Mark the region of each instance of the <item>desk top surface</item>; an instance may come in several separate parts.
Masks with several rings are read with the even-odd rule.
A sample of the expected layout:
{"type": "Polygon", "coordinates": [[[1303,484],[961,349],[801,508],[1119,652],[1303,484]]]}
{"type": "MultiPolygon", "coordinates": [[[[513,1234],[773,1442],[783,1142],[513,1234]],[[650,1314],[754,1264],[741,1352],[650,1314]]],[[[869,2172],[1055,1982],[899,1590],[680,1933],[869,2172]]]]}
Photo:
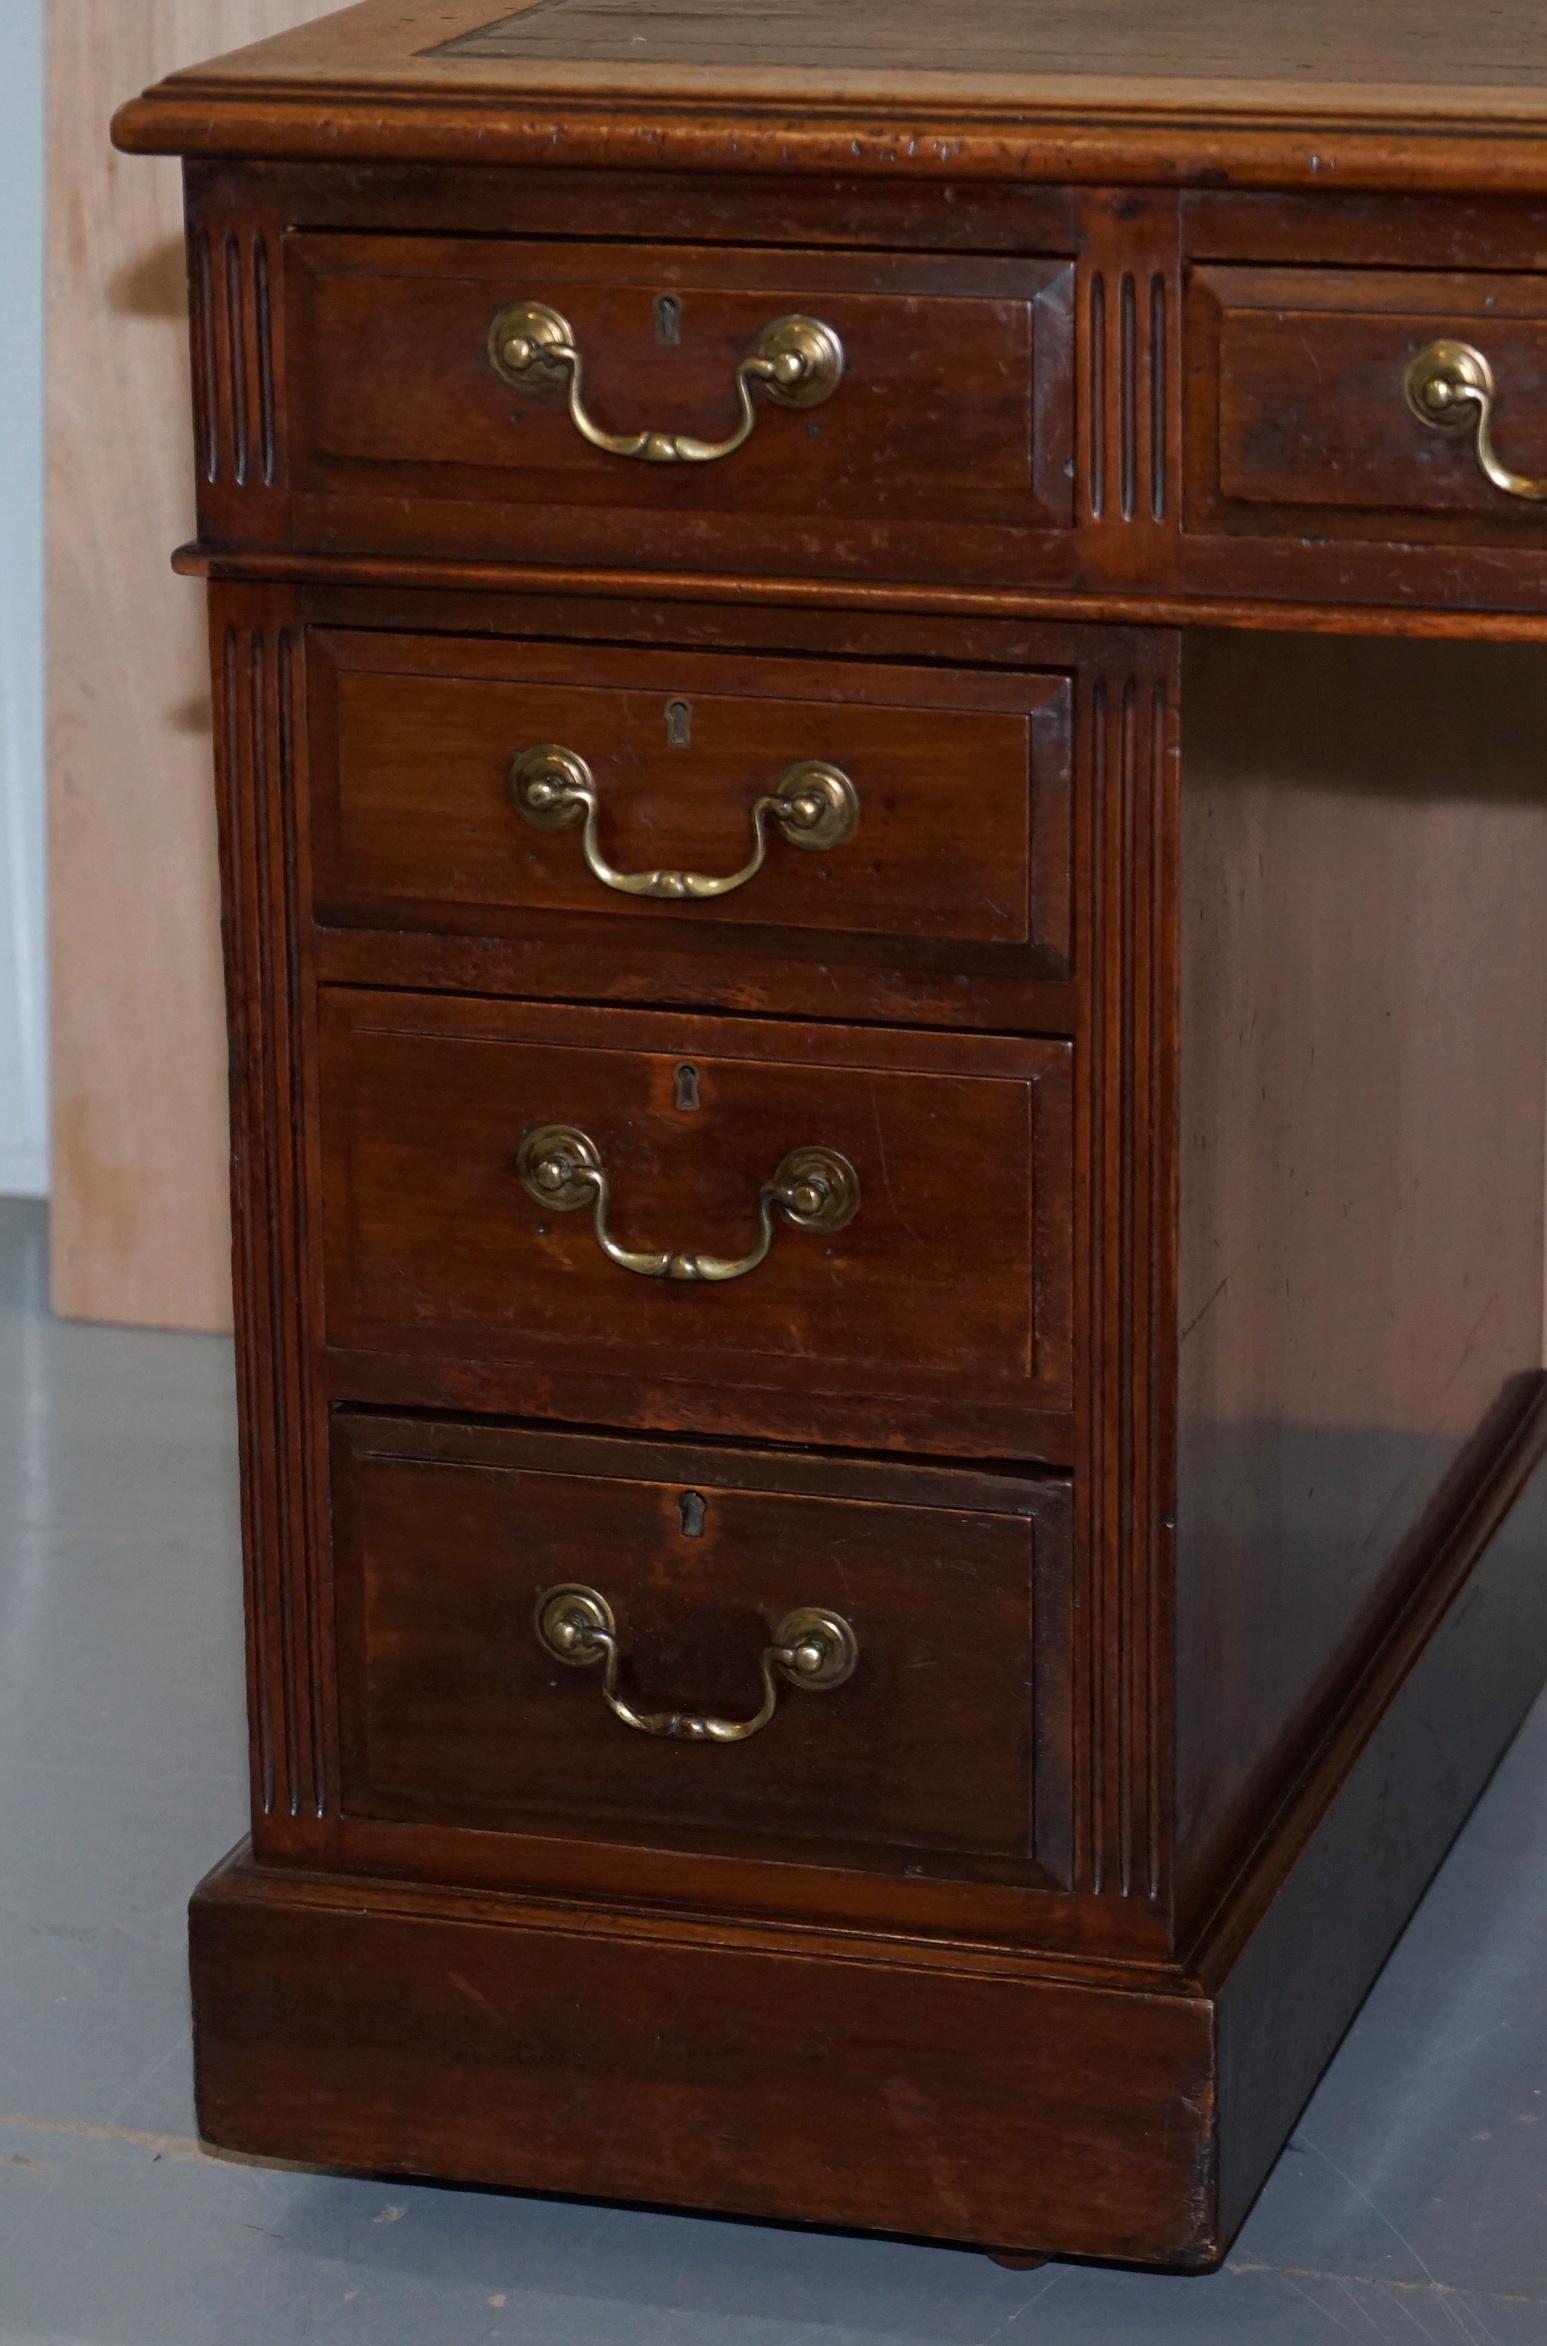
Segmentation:
{"type": "Polygon", "coordinates": [[[562,161],[598,160],[597,115],[655,121],[663,161],[710,159],[678,150],[716,125],[725,161],[813,167],[812,130],[841,121],[856,134],[851,161],[922,171],[951,169],[1043,178],[1065,173],[1172,178],[1210,175],[1220,147],[1275,145],[1278,183],[1342,178],[1344,184],[1428,182],[1416,150],[1449,142],[1451,181],[1499,184],[1488,155],[1462,160],[1453,150],[1507,141],[1515,182],[1547,185],[1547,8],[1531,0],[1099,0],[523,0],[369,0],[174,77],[119,117],[120,143],[148,150],[407,154],[417,111],[429,154],[445,157],[446,123],[459,119],[468,160],[522,159],[539,130],[562,161]],[[732,147],[724,126],[732,119],[746,136],[782,131],[784,151],[732,147]],[[1139,147],[1155,137],[1196,147],[1146,168],[1139,147]],[[1373,140],[1407,153],[1369,172],[1357,160],[1373,140]],[[328,113],[327,137],[306,145],[299,120],[328,113]]]}
{"type": "Polygon", "coordinates": [[[210,89],[369,87],[482,96],[558,88],[729,96],[774,91],[794,100],[819,95],[991,97],[1033,107],[1050,101],[1096,108],[1172,93],[1206,105],[1269,110],[1307,102],[1452,118],[1498,107],[1547,116],[1547,13],[1537,0],[1402,0],[1120,0],[576,0],[533,0],[502,9],[499,0],[367,0],[198,69],[187,77],[210,89]]]}

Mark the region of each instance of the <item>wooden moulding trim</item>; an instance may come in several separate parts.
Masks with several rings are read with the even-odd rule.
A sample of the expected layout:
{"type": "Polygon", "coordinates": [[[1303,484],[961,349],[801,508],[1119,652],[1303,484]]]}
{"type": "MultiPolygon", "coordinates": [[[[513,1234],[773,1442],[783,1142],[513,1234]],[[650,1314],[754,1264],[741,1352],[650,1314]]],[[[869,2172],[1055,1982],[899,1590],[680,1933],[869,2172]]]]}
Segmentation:
{"type": "Polygon", "coordinates": [[[715,1909],[713,1914],[551,1891],[427,1883],[394,1875],[326,1872],[289,1859],[277,1864],[259,1860],[245,1839],[212,1869],[194,1892],[193,1905],[320,1908],[514,1928],[651,1945],[725,1947],[924,1973],[1076,1986],[1138,1997],[1206,2001],[1202,1990],[1172,1964],[1151,1958],[1015,1947],[868,1926],[861,1928],[715,1909]]]}
{"type": "Polygon", "coordinates": [[[1094,118],[1089,108],[921,104],[880,110],[773,97],[722,108],[603,95],[591,100],[530,90],[497,96],[468,92],[451,101],[358,86],[220,90],[186,83],[156,89],[119,110],[112,135],[123,151],[298,161],[585,165],[600,167],[929,176],[1015,181],[1525,194],[1547,191],[1547,143],[1540,120],[1484,115],[1446,129],[1415,129],[1412,117],[1376,115],[1330,124],[1325,114],[1237,115],[1183,105],[1094,118]]]}
{"type": "Polygon", "coordinates": [[[1202,627],[1257,631],[1534,643],[1547,641],[1547,613],[1440,607],[1332,604],[1141,593],[1024,593],[1006,590],[790,579],[747,580],[697,572],[575,570],[454,560],[309,554],[303,551],[219,550],[190,542],[172,557],[176,574],[221,583],[374,587],[646,598],[670,601],[728,601],[744,607],[788,607],[1151,627],[1202,627]]]}
{"type": "Polygon", "coordinates": [[[237,1354],[244,1450],[243,1493],[254,1807],[261,1836],[287,1851],[314,1844],[329,1811],[329,1729],[323,1691],[331,1682],[322,1609],[312,1577],[313,1526],[319,1495],[309,1437],[313,1372],[302,1324],[312,1234],[307,1230],[299,976],[300,898],[296,868],[283,850],[304,739],[301,636],[282,598],[247,621],[217,614],[217,682],[233,1092],[232,1219],[237,1288],[237,1354]]]}
{"type": "Polygon", "coordinates": [[[1428,1560],[1314,1752],[1246,1860],[1231,1875],[1182,1961],[1186,1973],[1216,1993],[1327,1817],[1370,1741],[1395,1705],[1509,1513],[1547,1457],[1547,1370],[1522,1376],[1429,1518],[1427,1541],[1428,1560]]]}

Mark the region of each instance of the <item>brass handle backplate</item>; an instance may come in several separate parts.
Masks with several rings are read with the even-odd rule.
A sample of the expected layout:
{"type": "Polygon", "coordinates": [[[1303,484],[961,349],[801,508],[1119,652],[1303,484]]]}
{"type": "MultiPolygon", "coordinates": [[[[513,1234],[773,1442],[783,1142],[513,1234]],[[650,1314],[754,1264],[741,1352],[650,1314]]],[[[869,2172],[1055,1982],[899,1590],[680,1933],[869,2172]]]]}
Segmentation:
{"type": "Polygon", "coordinates": [[[715,899],[739,890],[761,870],[767,853],[767,825],[770,818],[791,845],[814,850],[834,849],[852,836],[859,818],[859,795],[849,777],[835,766],[809,759],[787,767],[773,793],[757,798],[752,808],[753,848],[748,861],[729,875],[717,876],[670,868],[624,873],[608,863],[599,839],[599,793],[593,772],[582,756],[557,744],[543,742],[520,751],[511,765],[508,781],[511,798],[526,821],[543,831],[559,831],[583,824],[582,851],[589,870],[606,887],[631,896],[674,901],[715,899]]]}
{"type": "Polygon", "coordinates": [[[803,1607],[784,1617],[761,1656],[762,1702],[755,1715],[740,1721],[681,1711],[643,1712],[619,1693],[622,1654],[611,1607],[600,1592],[582,1584],[561,1584],[544,1591],[537,1600],[534,1623],[539,1644],[553,1659],[578,1668],[605,1662],[602,1691],[610,1710],[625,1726],[650,1736],[696,1742],[735,1743],[747,1741],[769,1724],[777,1705],[781,1683],[806,1692],[830,1691],[851,1677],[858,1659],[858,1643],[847,1619],[824,1608],[803,1607]]]}
{"type": "Polygon", "coordinates": [[[583,360],[570,325],[560,312],[545,304],[525,300],[503,309],[492,321],[487,344],[490,363],[500,378],[518,390],[534,392],[565,384],[571,423],[590,445],[608,454],[659,464],[712,462],[732,454],[749,438],[757,419],[752,390],[759,385],[776,404],[795,409],[815,407],[831,396],[843,377],[845,358],[839,335],[821,321],[798,315],[780,318],[763,328],[735,372],[739,417],[733,432],[719,441],[654,430],[611,434],[593,421],[584,404],[583,360]]]}
{"type": "Polygon", "coordinates": [[[591,1205],[597,1244],[608,1259],[624,1270],[646,1278],[723,1284],[746,1276],[766,1261],[772,1242],[776,1209],[796,1230],[827,1235],[848,1226],[860,1208],[860,1184],[853,1165],[837,1151],[812,1145],[790,1150],[758,1195],[760,1237],[749,1253],[732,1259],[698,1252],[640,1251],[623,1248],[607,1229],[611,1186],[596,1144],[581,1130],[563,1125],[547,1125],[528,1133],[518,1153],[517,1170],[525,1191],[540,1205],[563,1213],[591,1205]]]}
{"type": "Polygon", "coordinates": [[[1492,368],[1485,354],[1474,346],[1444,338],[1429,345],[1415,356],[1406,370],[1405,389],[1408,406],[1419,421],[1434,430],[1450,434],[1474,434],[1476,460],[1489,481],[1503,493],[1533,503],[1547,501],[1547,478],[1519,475],[1501,461],[1494,446],[1492,425],[1497,392],[1492,368]]]}

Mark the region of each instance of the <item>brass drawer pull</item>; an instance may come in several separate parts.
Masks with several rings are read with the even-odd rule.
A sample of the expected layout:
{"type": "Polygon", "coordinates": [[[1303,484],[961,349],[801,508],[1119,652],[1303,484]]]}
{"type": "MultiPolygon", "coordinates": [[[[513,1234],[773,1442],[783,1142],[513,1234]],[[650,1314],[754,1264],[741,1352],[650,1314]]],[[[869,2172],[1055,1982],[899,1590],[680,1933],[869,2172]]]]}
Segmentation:
{"type": "Polygon", "coordinates": [[[798,1230],[826,1235],[844,1228],[860,1210],[859,1180],[853,1165],[836,1151],[810,1145],[789,1151],[759,1195],[760,1240],[747,1255],[733,1259],[698,1253],[636,1251],[623,1248],[606,1228],[611,1187],[594,1141],[576,1128],[550,1124],[531,1132],[523,1142],[516,1162],[519,1176],[530,1197],[545,1207],[565,1212],[592,1205],[596,1241],[607,1258],[628,1272],[649,1278],[716,1283],[738,1280],[760,1267],[772,1245],[775,1207],[798,1230]]]}
{"type": "Polygon", "coordinates": [[[561,831],[583,823],[582,850],[588,869],[606,887],[631,896],[679,901],[720,898],[744,886],[762,869],[767,853],[767,821],[771,817],[790,844],[815,851],[835,848],[853,835],[860,814],[857,788],[839,768],[811,759],[787,767],[774,793],[757,798],[752,808],[753,852],[741,869],[722,877],[669,868],[627,873],[611,867],[600,846],[598,790],[593,772],[582,756],[557,744],[544,743],[520,751],[510,767],[509,788],[516,807],[528,822],[542,831],[561,831]]]}
{"type": "Polygon", "coordinates": [[[736,370],[735,385],[741,414],[731,435],[717,442],[651,430],[621,434],[606,433],[586,412],[583,396],[583,362],[570,325],[560,312],[542,303],[522,302],[503,309],[493,320],[488,337],[488,354],[494,370],[505,382],[522,391],[538,391],[567,380],[569,417],[585,441],[605,453],[652,463],[704,463],[724,458],[743,445],[755,426],[753,386],[760,384],[777,404],[796,409],[814,407],[832,396],[843,376],[845,360],[840,338],[828,325],[804,316],[787,316],[765,326],[736,370]]]}
{"type": "Polygon", "coordinates": [[[1437,431],[1453,434],[1475,431],[1475,451],[1479,465],[1492,484],[1507,495],[1532,502],[1547,502],[1547,479],[1517,474],[1500,461],[1493,442],[1492,421],[1497,391],[1490,362],[1477,347],[1453,340],[1439,340],[1428,346],[1412,360],[1406,372],[1405,387],[1409,407],[1418,420],[1437,431]]]}
{"type": "Polygon", "coordinates": [[[534,1623],[539,1644],[555,1659],[573,1667],[590,1667],[605,1661],[602,1691],[609,1708],[625,1726],[647,1735],[685,1741],[745,1742],[770,1722],[777,1705],[781,1681],[801,1691],[829,1691],[849,1679],[858,1660],[858,1644],[849,1622],[824,1608],[801,1608],[782,1619],[761,1656],[762,1704],[753,1717],[740,1721],[677,1711],[648,1713],[637,1710],[617,1691],[622,1657],[612,1609],[598,1590],[579,1584],[562,1584],[544,1591],[537,1601],[534,1623]]]}

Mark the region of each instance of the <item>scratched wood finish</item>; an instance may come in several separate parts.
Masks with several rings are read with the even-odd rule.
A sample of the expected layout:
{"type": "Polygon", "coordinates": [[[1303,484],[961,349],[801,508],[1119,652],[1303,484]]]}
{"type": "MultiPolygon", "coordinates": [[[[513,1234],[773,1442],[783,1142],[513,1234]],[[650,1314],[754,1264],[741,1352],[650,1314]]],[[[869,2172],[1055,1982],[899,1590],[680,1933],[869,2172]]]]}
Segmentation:
{"type": "Polygon", "coordinates": [[[1502,496],[1477,465],[1473,434],[1436,433],[1409,413],[1403,387],[1408,363],[1436,339],[1460,340],[1485,352],[1498,385],[1496,442],[1514,470],[1547,477],[1547,427],[1541,414],[1547,382],[1547,287],[1539,277],[1463,272],[1225,268],[1195,270],[1189,297],[1197,391],[1190,412],[1188,485],[1192,526],[1213,530],[1366,538],[1381,520],[1427,541],[1539,545],[1544,527],[1541,508],[1502,496]]]}
{"type": "Polygon", "coordinates": [[[326,928],[522,940],[546,955],[548,991],[573,991],[579,956],[595,991],[595,951],[621,959],[635,989],[657,994],[660,966],[690,960],[697,999],[730,1007],[799,1010],[803,991],[834,1013],[912,1015],[953,1024],[1036,1023],[1037,988],[1069,977],[1072,948],[1071,690],[1067,673],[1016,677],[724,657],[335,630],[311,638],[312,815],[318,918],[326,928]],[[513,803],[509,774],[515,752],[553,740],[586,760],[599,798],[601,854],[626,874],[667,868],[723,877],[744,867],[754,843],[754,807],[802,760],[837,766],[857,792],[857,826],[838,846],[812,852],[767,818],[767,860],[752,880],[722,898],[655,900],[614,892],[588,869],[579,830],[535,830],[513,803]],[[812,986],[811,947],[821,947],[823,978],[812,986]]]}
{"type": "Polygon", "coordinates": [[[1415,331],[1495,331],[1509,409],[1530,406],[1543,232],[1540,37],[1514,15],[1338,13],[1307,79],[1306,17],[1195,4],[1165,39],[1124,0],[1103,80],[1059,71],[1069,17],[974,0],[940,69],[935,12],[872,48],[864,0],[826,12],[818,67],[776,9],[642,20],[654,61],[611,62],[588,0],[525,13],[491,56],[475,0],[374,0],[282,46],[171,83],[120,119],[127,144],[187,149],[200,540],[180,565],[212,580],[235,1124],[254,1841],[194,1902],[201,2122],[229,2148],[1198,2268],[1219,2258],[1334,2043],[1547,1669],[1541,1542],[1542,832],[1531,656],[1440,639],[1547,636],[1547,547],[1450,446],[1385,409],[1415,331]],[[732,909],[591,903],[573,839],[512,841],[502,770],[520,740],[571,736],[600,772],[619,860],[729,858],[767,755],[843,753],[871,777],[862,853],[806,882],[782,848],[732,909]],[[836,310],[856,364],[815,435],[773,411],[724,467],[625,467],[496,387],[482,345],[494,304],[534,290],[576,308],[606,421],[708,427],[762,305],[836,310]],[[864,1665],[827,1708],[792,1696],[749,1745],[650,1748],[529,1642],[534,1573],[606,1585],[643,1692],[741,1709],[772,1607],[826,1599],[863,1613],[864,1665]],[[642,1281],[520,1188],[522,1134],[565,1117],[601,1141],[626,1243],[740,1252],[781,1151],[826,1140],[860,1169],[860,1216],[820,1244],[784,1226],[746,1281],[642,1281]],[[770,2056],[768,2014],[789,2005],[821,2042],[834,2092],[770,2056]],[[1338,648],[1337,630],[1431,641],[1338,648]]]}
{"type": "Polygon", "coordinates": [[[943,1879],[1034,1881],[1069,1845],[1065,1494],[1061,1484],[941,1472],[892,1496],[883,1473],[855,1493],[839,1468],[826,1489],[790,1489],[777,1460],[726,1452],[715,1470],[685,1482],[678,1449],[668,1445],[600,1445],[571,1436],[447,1429],[415,1420],[344,1417],[335,1435],[339,1603],[344,1626],[342,1800],[348,1815],[690,1850],[705,1848],[943,1879]],[[595,1669],[564,1668],[536,1639],[532,1614],[542,1590],[579,1577],[608,1598],[625,1653],[622,1696],[636,1706],[750,1718],[760,1703],[759,1658],[786,1614],[816,1603],[843,1615],[855,1633],[860,1658],[847,1684],[807,1699],[783,1682],[776,1716],[745,1746],[642,1738],[612,1718],[595,1669]]]}
{"type": "Polygon", "coordinates": [[[805,256],[797,266],[757,251],[301,236],[286,248],[288,331],[293,348],[289,461],[297,535],[316,545],[609,560],[621,551],[703,558],[724,571],[821,567],[997,575],[1024,561],[1023,538],[1066,530],[1071,517],[1070,272],[1065,263],[896,257],[805,256]],[[820,319],[843,343],[845,376],[821,407],[797,411],[755,394],[756,427],[732,464],[629,464],[586,443],[570,419],[562,383],[530,392],[502,381],[488,361],[489,327],[503,308],[532,299],[560,312],[583,355],[586,407],[602,429],[724,435],[736,424],[735,372],[766,325],[792,313],[820,319]],[[661,331],[660,302],[674,303],[671,334],[661,331]]]}
{"type": "MultiPolygon", "coordinates": [[[[967,0],[946,20],[925,0],[854,0],[817,18],[761,0],[725,0],[715,12],[684,11],[679,0],[638,0],[624,12],[602,0],[526,0],[526,5],[442,44],[425,59],[548,60],[631,66],[765,66],[783,63],[798,29],[800,59],[813,74],[848,69],[1089,76],[1092,61],[1090,17],[1076,0],[1040,0],[1011,14],[991,0],[967,0]]],[[[1169,78],[1182,54],[1191,76],[1255,82],[1274,78],[1486,85],[1497,71],[1492,55],[1437,6],[1409,11],[1410,43],[1396,75],[1388,24],[1379,15],[1350,22],[1330,0],[1300,8],[1281,0],[1256,8],[1249,33],[1215,0],[1172,8],[1161,21],[1131,1],[1106,13],[1101,28],[1101,64],[1107,75],[1169,78]]],[[[1494,37],[1509,40],[1511,69],[1530,85],[1547,85],[1547,56],[1537,19],[1519,6],[1494,12],[1494,37]]]]}
{"type": "Polygon", "coordinates": [[[197,360],[209,383],[199,504],[203,560],[275,558],[278,576],[413,578],[516,585],[538,564],[557,591],[634,590],[645,572],[670,596],[709,592],[729,575],[763,599],[1024,613],[1325,629],[1335,607],[1342,625],[1460,633],[1547,623],[1547,556],[1539,510],[1485,483],[1468,438],[1430,433],[1409,414],[1401,386],[1407,356],[1450,326],[1496,348],[1504,446],[1523,468],[1534,462],[1535,214],[1462,199],[1404,204],[1329,194],[1301,248],[1338,257],[1327,271],[1229,266],[1229,244],[1289,252],[1255,197],[1180,199],[1171,191],[1046,191],[1017,222],[981,190],[954,183],[931,225],[915,188],[870,188],[853,210],[858,251],[838,259],[789,178],[707,179],[698,199],[690,173],[631,180],[628,204],[605,172],[390,173],[375,207],[350,172],[197,164],[191,171],[197,360]],[[506,393],[488,366],[483,339],[509,276],[466,277],[496,254],[555,253],[582,295],[626,303],[628,328],[595,344],[624,422],[636,356],[660,374],[652,412],[681,421],[684,379],[724,406],[736,352],[707,372],[683,347],[657,347],[653,304],[674,269],[677,295],[718,299],[745,274],[731,256],[769,238],[801,256],[757,255],[768,297],[820,300],[842,283],[856,316],[888,305],[853,289],[908,273],[920,314],[992,317],[994,399],[957,400],[938,334],[918,383],[871,357],[809,418],[767,411],[737,461],[751,468],[627,466],[587,448],[564,422],[559,395],[506,393]],[[376,255],[473,254],[448,280],[392,280],[448,308],[424,354],[402,326],[378,348],[358,319],[310,374],[306,251],[368,256],[339,282],[363,299],[376,255]],[[320,405],[352,446],[357,409],[392,446],[453,454],[446,414],[479,463],[323,456],[311,445],[320,405]],[[1008,450],[1029,444],[1025,390],[1010,398],[995,337],[1018,310],[1032,322],[1012,368],[1031,366],[1030,472],[1006,495],[1008,450]],[[1042,290],[1018,304],[982,291],[1004,273],[1042,290]],[[1319,417],[1318,371],[1359,425],[1319,417]],[[551,429],[546,468],[502,461],[551,429]],[[491,225],[547,237],[528,246],[476,231],[480,206],[491,225]],[[373,237],[385,201],[413,237],[373,237]],[[1011,262],[1001,256],[1018,241],[1049,257],[1011,262]],[[1431,238],[1447,268],[1417,267],[1431,238]],[[1271,309],[1276,286],[1308,311],[1271,309]],[[1404,265],[1375,271],[1365,251],[1404,265]]]}
{"type": "Polygon", "coordinates": [[[478,54],[487,0],[375,0],[286,39],[174,78],[131,115],[119,135],[142,148],[312,157],[350,147],[375,159],[598,162],[658,169],[735,155],[740,168],[1183,184],[1204,178],[1271,185],[1473,186],[1492,177],[1539,193],[1545,184],[1539,125],[1547,110],[1547,38],[1529,0],[1493,6],[1483,27],[1459,19],[1444,0],[1347,12],[1332,0],[1240,10],[1225,0],[1201,0],[1157,18],[1136,0],[1103,10],[1099,58],[1092,53],[1088,13],[1071,0],[1039,0],[1011,11],[984,0],[952,16],[948,36],[929,0],[847,0],[814,22],[806,6],[696,9],[642,60],[632,37],[619,59],[615,18],[600,43],[593,14],[548,13],[546,54],[522,55],[520,39],[478,54]]]}
{"type": "Polygon", "coordinates": [[[800,1396],[805,1440],[822,1442],[828,1394],[883,1448],[900,1404],[925,1449],[1025,1449],[1016,1418],[1071,1406],[1072,1075],[1069,1045],[781,1026],[752,1032],[734,1022],[362,994],[330,994],[323,1006],[320,1060],[328,1338],[339,1349],[480,1366],[497,1407],[515,1411],[531,1378],[603,1373],[614,1384],[613,1421],[648,1422],[662,1380],[717,1381],[725,1426],[766,1436],[762,1391],[800,1396]],[[610,1261],[597,1243],[592,1210],[547,1210],[521,1188],[515,1161],[525,1135],[561,1123],[592,1139],[610,1181],[609,1230],[624,1247],[743,1257],[758,1237],[757,1200],[790,1150],[817,1145],[846,1157],[859,1179],[860,1208],[844,1230],[804,1234],[777,1214],[768,1261],[752,1276],[723,1283],[637,1277],[610,1261]],[[978,1209],[985,1176],[998,1202],[991,1220],[978,1209]]]}
{"type": "Polygon", "coordinates": [[[1203,1998],[1147,1992],[1133,1976],[1061,1976],[968,1948],[587,1910],[352,1877],[336,1880],[237,1865],[209,1882],[194,1901],[192,1961],[201,2123],[208,2138],[256,2155],[540,2189],[1020,2247],[1051,2240],[1075,2254],[1202,2266],[1217,2260],[1209,2138],[1212,2014],[1203,1998]],[[816,2047],[845,2091],[812,2091],[810,2060],[786,2055],[790,2041],[816,2047]]]}
{"type": "Polygon", "coordinates": [[[486,1892],[253,1868],[240,1851],[194,1897],[191,1940],[201,2125],[212,2140],[250,2154],[714,2208],[1193,2269],[1217,2265],[1306,2094],[1539,1686],[1546,1663],[1547,1379],[1535,1378],[1471,1484],[1432,1525],[1431,1572],[1321,1749],[1277,1835],[1198,1951],[1195,1979],[1155,1966],[1048,1966],[1032,1951],[761,1923],[693,1910],[666,1917],[593,1903],[583,1912],[486,1892]],[[787,2009],[843,2064],[848,2094],[816,2097],[769,2058],[769,2015],[787,2009]],[[577,2001],[591,2023],[575,2047],[577,2001]]]}

